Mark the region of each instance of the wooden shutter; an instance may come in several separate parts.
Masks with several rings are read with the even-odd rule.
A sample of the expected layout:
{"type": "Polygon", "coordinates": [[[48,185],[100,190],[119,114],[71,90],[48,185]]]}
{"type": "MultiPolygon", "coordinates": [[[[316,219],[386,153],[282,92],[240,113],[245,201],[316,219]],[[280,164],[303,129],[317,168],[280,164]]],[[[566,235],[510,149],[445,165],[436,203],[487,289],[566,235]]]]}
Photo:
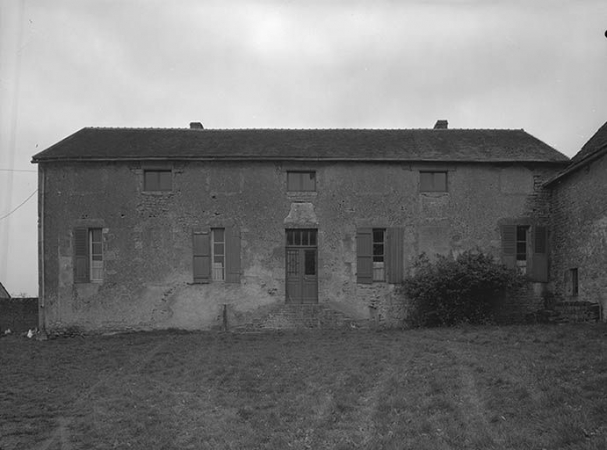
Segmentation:
{"type": "Polygon", "coordinates": [[[241,267],[241,244],[240,229],[236,226],[231,228],[226,228],[225,232],[226,246],[226,253],[225,257],[226,265],[226,276],[225,281],[231,283],[240,283],[241,267]]]}
{"type": "Polygon", "coordinates": [[[362,228],[357,231],[356,239],[357,243],[357,282],[364,284],[371,284],[373,280],[373,245],[372,228],[362,228]]]}
{"type": "Polygon", "coordinates": [[[89,253],[88,228],[76,228],[73,233],[74,241],[74,250],[73,254],[74,258],[74,283],[85,283],[89,282],[89,253]]]}
{"type": "Polygon", "coordinates": [[[531,277],[533,281],[540,282],[548,282],[548,245],[547,226],[535,226],[533,229],[533,249],[531,265],[531,277]]]}
{"type": "Polygon", "coordinates": [[[387,246],[386,251],[387,273],[387,281],[390,283],[401,283],[403,280],[404,253],[403,255],[404,228],[389,228],[387,231],[387,246]]]}
{"type": "Polygon", "coordinates": [[[516,268],[516,225],[502,225],[501,229],[502,249],[502,261],[507,267],[512,268],[516,268]]]}
{"type": "Polygon", "coordinates": [[[210,283],[211,265],[210,233],[210,231],[193,232],[193,279],[194,283],[210,283]]]}

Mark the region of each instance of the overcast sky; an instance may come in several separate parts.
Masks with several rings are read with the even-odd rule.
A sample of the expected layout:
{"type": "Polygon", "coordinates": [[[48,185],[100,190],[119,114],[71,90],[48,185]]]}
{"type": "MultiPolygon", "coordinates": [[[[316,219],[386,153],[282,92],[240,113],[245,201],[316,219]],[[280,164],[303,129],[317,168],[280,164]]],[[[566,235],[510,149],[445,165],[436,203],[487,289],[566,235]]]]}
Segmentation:
{"type": "MultiPolygon", "coordinates": [[[[451,128],[522,128],[571,157],[607,119],[607,0],[524,0],[314,1],[94,0],[1,0],[0,9],[0,218],[16,208],[37,188],[36,166],[30,164],[31,156],[86,126],[149,127],[187,127],[190,121],[201,121],[206,128],[431,128],[437,119],[448,119],[451,128]]],[[[37,295],[37,208],[36,195],[0,223],[0,280],[12,294],[37,295]]]]}

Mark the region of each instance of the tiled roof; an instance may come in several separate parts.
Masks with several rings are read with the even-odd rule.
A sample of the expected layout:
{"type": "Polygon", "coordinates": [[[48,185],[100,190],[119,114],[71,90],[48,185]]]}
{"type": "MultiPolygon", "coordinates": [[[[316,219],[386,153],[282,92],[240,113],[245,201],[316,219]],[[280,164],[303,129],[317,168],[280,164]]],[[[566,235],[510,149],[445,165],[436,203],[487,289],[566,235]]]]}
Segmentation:
{"type": "Polygon", "coordinates": [[[586,143],[582,148],[571,160],[571,164],[562,171],[552,178],[548,180],[545,184],[547,186],[575,171],[583,167],[602,154],[607,153],[607,123],[605,123],[586,143]]]}
{"type": "Polygon", "coordinates": [[[595,153],[603,149],[607,146],[607,123],[605,123],[586,143],[578,153],[572,158],[571,162],[574,164],[578,163],[586,159],[591,156],[595,153]]]}
{"type": "Polygon", "coordinates": [[[7,290],[4,287],[0,281],[0,299],[10,299],[11,297],[7,290]]]}
{"type": "Polygon", "coordinates": [[[242,160],[345,160],[412,161],[541,162],[567,163],[569,158],[522,130],[407,129],[399,130],[355,129],[250,129],[228,130],[198,129],[84,128],[33,157],[33,163],[60,160],[146,160],[160,159],[183,160],[193,159],[242,160]]]}

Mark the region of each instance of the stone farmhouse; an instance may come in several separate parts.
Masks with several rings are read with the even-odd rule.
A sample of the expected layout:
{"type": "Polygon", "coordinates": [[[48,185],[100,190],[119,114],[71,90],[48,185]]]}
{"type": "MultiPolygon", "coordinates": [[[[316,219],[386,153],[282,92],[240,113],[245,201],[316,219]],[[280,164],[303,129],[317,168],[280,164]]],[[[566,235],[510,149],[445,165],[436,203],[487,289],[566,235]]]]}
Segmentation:
{"type": "Polygon", "coordinates": [[[552,257],[550,275],[552,291],[559,300],[570,302],[570,308],[597,305],[602,320],[607,320],[606,310],[607,306],[607,122],[594,135],[572,159],[570,165],[563,171],[548,181],[545,186],[551,193],[551,213],[552,257]]]}
{"type": "Polygon", "coordinates": [[[605,291],[606,220],[605,213],[605,145],[591,145],[570,163],[569,158],[522,130],[449,129],[442,119],[431,129],[373,130],[339,129],[315,130],[211,130],[196,122],[183,129],[84,128],[33,157],[39,168],[40,326],[49,331],[75,325],[87,330],[176,328],[203,329],[225,326],[280,326],[350,320],[397,321],[405,314],[395,291],[419,254],[453,254],[476,249],[486,251],[530,276],[529,295],[504,306],[504,314],[520,315],[542,308],[548,291],[595,301],[594,289],[605,291]],[[591,194],[603,202],[602,213],[593,214],[591,194]],[[567,240],[572,231],[577,233],[574,241],[567,240]],[[603,247],[592,247],[599,237],[603,247]]]}

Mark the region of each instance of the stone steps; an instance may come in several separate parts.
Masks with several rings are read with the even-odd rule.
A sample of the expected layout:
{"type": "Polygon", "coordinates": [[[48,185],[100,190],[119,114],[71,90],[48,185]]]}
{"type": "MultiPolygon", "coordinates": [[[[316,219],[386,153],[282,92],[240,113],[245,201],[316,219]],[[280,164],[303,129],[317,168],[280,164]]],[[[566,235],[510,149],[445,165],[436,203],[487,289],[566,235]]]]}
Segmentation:
{"type": "Polygon", "coordinates": [[[341,312],[320,304],[300,304],[296,305],[284,304],[262,317],[255,319],[250,323],[238,329],[247,330],[278,329],[329,329],[352,328],[364,328],[368,326],[367,320],[356,320],[349,317],[345,314],[341,312]]]}
{"type": "Polygon", "coordinates": [[[555,304],[553,309],[558,314],[554,320],[556,322],[596,322],[600,320],[600,308],[598,303],[569,301],[567,302],[560,302],[555,304]]]}

